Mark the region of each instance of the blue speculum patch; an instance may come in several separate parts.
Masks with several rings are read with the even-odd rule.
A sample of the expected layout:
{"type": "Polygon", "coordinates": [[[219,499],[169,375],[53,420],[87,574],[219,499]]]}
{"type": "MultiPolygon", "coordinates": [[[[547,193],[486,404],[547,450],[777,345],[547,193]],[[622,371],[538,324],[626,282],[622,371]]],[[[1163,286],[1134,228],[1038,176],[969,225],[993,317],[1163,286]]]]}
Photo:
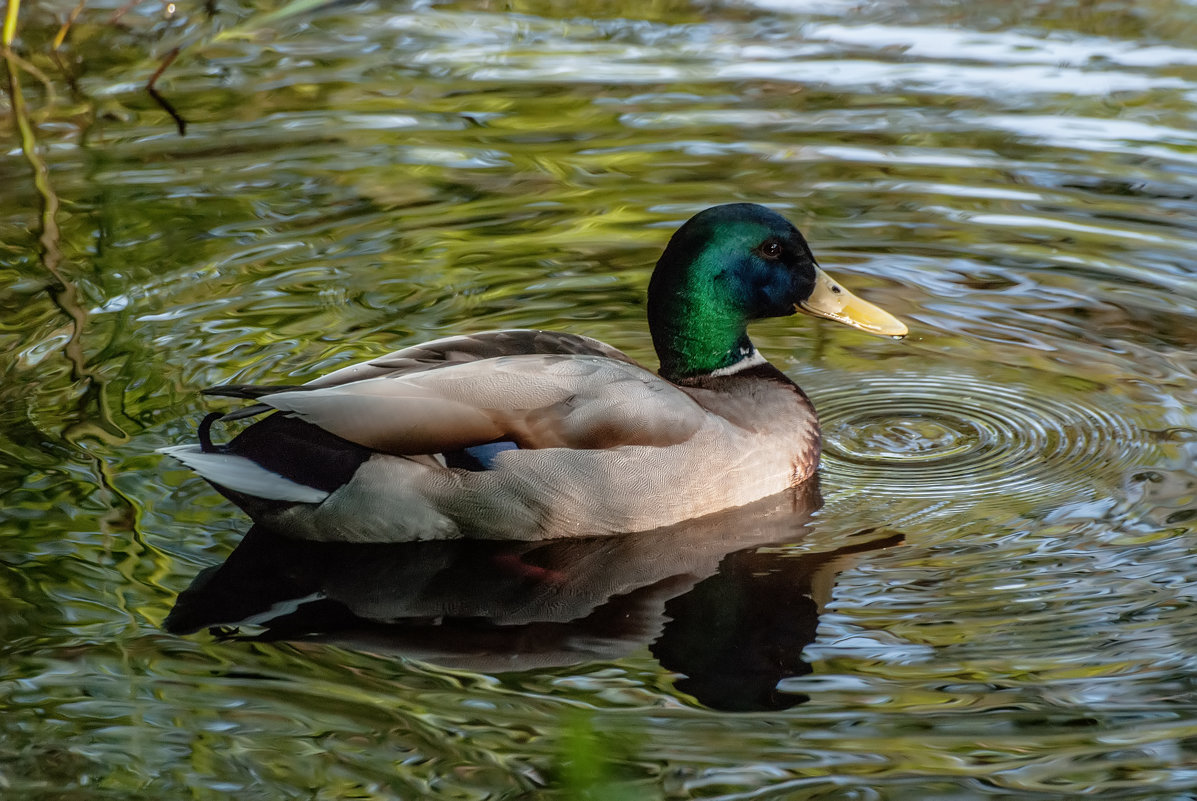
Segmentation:
{"type": "Polygon", "coordinates": [[[470,447],[451,453],[445,453],[446,466],[475,471],[489,470],[494,468],[494,461],[501,452],[518,449],[517,443],[507,441],[499,441],[470,447]]]}

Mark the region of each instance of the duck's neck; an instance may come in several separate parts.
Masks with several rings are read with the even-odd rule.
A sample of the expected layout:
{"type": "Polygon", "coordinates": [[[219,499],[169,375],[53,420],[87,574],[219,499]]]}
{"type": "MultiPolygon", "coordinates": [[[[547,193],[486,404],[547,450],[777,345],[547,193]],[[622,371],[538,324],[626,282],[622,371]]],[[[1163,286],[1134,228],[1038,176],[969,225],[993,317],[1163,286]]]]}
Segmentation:
{"type": "Polygon", "coordinates": [[[706,375],[726,375],[763,361],[749,339],[744,316],[703,301],[702,297],[680,294],[670,294],[663,297],[650,295],[648,314],[653,341],[660,363],[660,374],[668,380],[675,381],[706,375]]]}

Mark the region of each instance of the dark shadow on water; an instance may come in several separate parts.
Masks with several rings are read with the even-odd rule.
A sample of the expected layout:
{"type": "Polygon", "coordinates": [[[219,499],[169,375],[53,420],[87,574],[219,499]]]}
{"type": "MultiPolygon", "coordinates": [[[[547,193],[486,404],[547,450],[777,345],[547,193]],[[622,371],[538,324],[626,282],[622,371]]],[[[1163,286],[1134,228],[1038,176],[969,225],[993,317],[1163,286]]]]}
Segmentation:
{"type": "Polygon", "coordinates": [[[522,671],[621,658],[648,645],[663,667],[682,675],[676,686],[713,709],[739,711],[787,708],[807,699],[777,690],[779,680],[811,672],[800,654],[815,636],[819,614],[837,576],[856,554],[900,543],[900,535],[864,531],[835,551],[789,555],[762,546],[800,542],[822,500],[814,483],[752,505],[671,528],[642,534],[523,543],[467,540],[386,545],[344,545],[301,541],[255,526],[223,564],[203,571],[179,597],[165,624],[172,633],[190,633],[207,627],[221,637],[247,637],[262,641],[314,641],[489,673],[522,671]]]}

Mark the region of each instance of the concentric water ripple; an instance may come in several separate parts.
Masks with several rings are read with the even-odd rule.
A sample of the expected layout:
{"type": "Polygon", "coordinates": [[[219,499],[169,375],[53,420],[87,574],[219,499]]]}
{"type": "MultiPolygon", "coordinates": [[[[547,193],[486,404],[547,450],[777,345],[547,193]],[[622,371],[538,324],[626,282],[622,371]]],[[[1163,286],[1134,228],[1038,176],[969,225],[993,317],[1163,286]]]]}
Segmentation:
{"type": "Polygon", "coordinates": [[[994,493],[1059,497],[1103,478],[1115,480],[1142,455],[1146,439],[1138,426],[1102,406],[1101,395],[1064,394],[1017,384],[994,384],[969,375],[928,375],[901,373],[862,377],[849,385],[813,392],[824,430],[824,458],[831,473],[872,493],[937,498],[994,493]]]}

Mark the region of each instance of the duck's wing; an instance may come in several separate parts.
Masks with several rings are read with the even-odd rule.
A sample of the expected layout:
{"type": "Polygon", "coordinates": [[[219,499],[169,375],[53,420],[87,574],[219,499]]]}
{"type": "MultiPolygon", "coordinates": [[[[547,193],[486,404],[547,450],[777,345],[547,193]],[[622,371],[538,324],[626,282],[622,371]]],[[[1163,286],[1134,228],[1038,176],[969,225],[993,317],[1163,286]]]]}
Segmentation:
{"type": "MultiPolygon", "coordinates": [[[[580,335],[532,329],[507,329],[447,337],[407,347],[376,358],[344,367],[301,385],[284,385],[227,384],[204,389],[202,394],[250,399],[301,388],[308,390],[329,388],[382,377],[395,377],[488,359],[520,355],[563,355],[596,356],[636,365],[637,363],[621,351],[597,339],[580,335]]],[[[255,416],[270,410],[266,406],[260,404],[229,412],[224,419],[231,421],[255,416]]]]}
{"type": "Polygon", "coordinates": [[[595,355],[537,354],[460,361],[434,369],[396,372],[324,386],[311,385],[259,396],[260,403],[296,416],[342,438],[374,450],[403,455],[443,453],[492,442],[511,442],[521,448],[561,447],[591,449],[636,445],[666,446],[685,441],[708,420],[708,413],[679,388],[632,362],[595,355]]]}
{"type": "Polygon", "coordinates": [[[356,381],[387,376],[396,376],[487,359],[521,355],[579,355],[598,356],[634,364],[632,360],[621,351],[596,339],[579,335],[531,329],[510,329],[447,337],[401,349],[381,357],[340,369],[305,384],[308,388],[326,388],[356,381]]]}

